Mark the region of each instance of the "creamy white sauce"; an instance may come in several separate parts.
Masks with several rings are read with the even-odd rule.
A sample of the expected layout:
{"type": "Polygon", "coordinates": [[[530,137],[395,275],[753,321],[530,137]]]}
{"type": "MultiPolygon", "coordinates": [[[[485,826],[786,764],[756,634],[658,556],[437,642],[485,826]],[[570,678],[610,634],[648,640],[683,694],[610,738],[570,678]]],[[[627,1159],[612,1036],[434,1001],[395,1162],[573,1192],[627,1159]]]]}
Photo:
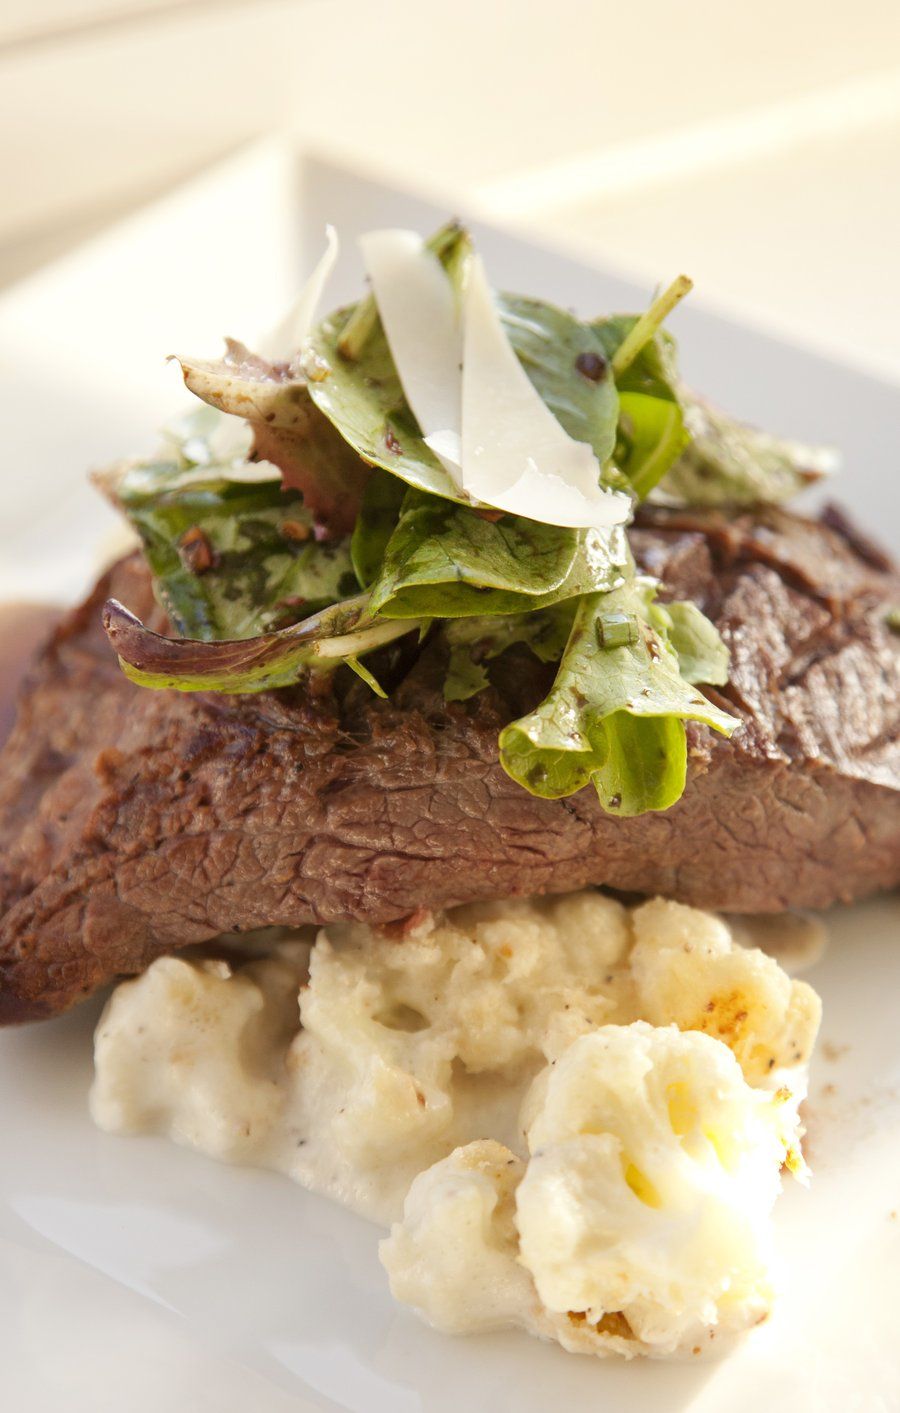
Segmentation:
{"type": "Polygon", "coordinates": [[[785,911],[779,913],[754,915],[742,914],[728,915],[727,922],[735,941],[746,947],[757,947],[776,960],[790,976],[802,974],[821,960],[828,945],[827,927],[820,917],[801,912],[785,911]]]}
{"type": "Polygon", "coordinates": [[[115,991],[97,1028],[91,1110],[99,1126],[116,1132],[158,1131],[221,1159],[272,1167],[393,1229],[382,1251],[394,1292],[442,1328],[463,1330],[514,1324],[591,1353],[679,1353],[712,1331],[735,1333],[764,1317],[771,1300],[768,1218],[783,1161],[800,1172],[798,1107],[819,1016],[818,999],[762,952],[736,947],[720,919],[661,899],[632,910],[592,891],[557,899],[478,905],[425,921],[403,941],[355,925],[325,929],[319,936],[278,933],[228,961],[166,957],[115,991]]]}

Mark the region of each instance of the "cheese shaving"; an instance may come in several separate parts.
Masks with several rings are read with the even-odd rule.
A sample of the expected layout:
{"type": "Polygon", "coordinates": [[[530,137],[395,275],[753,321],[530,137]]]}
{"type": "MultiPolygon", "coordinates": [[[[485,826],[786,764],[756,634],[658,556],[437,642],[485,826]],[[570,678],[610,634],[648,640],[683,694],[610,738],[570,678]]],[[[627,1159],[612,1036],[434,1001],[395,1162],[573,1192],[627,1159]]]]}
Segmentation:
{"type": "Polygon", "coordinates": [[[437,259],[414,231],[381,229],[361,237],[360,244],[389,347],[406,398],[417,419],[425,441],[454,480],[476,502],[550,524],[599,528],[627,521],[631,499],[599,486],[600,466],[590,444],[572,439],[534,388],[510,344],[497,311],[480,257],[471,257],[461,317],[451,284],[437,259]]]}
{"type": "Polygon", "coordinates": [[[461,391],[460,367],[462,340],[459,316],[453,289],[440,264],[419,235],[412,231],[391,229],[370,232],[360,238],[360,246],[384,330],[406,399],[415,415],[427,445],[433,450],[456,483],[460,484],[461,391]]]}
{"type": "Polygon", "coordinates": [[[303,345],[315,321],[317,311],[326,285],[334,268],[339,252],[339,242],[335,228],[329,224],[326,228],[326,249],[288,312],[276,327],[259,341],[257,352],[274,363],[290,362],[303,345]]]}
{"type": "Polygon", "coordinates": [[[465,298],[462,388],[463,488],[491,506],[550,524],[598,528],[626,521],[630,512],[630,498],[599,487],[600,466],[589,444],[571,438],[534,388],[508,340],[493,299],[481,258],[474,256],[470,267],[465,298]]]}

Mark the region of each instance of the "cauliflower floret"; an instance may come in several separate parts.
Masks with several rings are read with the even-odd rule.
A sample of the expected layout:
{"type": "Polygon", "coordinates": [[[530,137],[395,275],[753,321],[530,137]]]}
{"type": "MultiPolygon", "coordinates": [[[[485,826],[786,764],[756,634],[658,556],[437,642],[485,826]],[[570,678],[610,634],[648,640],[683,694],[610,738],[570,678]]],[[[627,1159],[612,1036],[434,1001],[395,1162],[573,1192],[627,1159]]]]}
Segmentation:
{"type": "Polygon", "coordinates": [[[516,1198],[522,1260],[532,1273],[543,1304],[555,1313],[576,1312],[591,1327],[613,1312],[621,1314],[638,1340],[652,1350],[668,1354],[716,1324],[727,1330],[744,1329],[766,1315],[771,1301],[769,1215],[780,1187],[780,1171],[786,1155],[784,1098],[749,1087],[731,1051],[706,1035],[637,1022],[627,1027],[605,1027],[575,1043],[550,1073],[526,1135],[532,1157],[516,1198]]]}
{"type": "MultiPolygon", "coordinates": [[[[489,1136],[522,1157],[549,1112],[562,1114],[569,1102],[558,1088],[588,1038],[639,1020],[679,1025],[686,1043],[714,1046],[710,1075],[739,1061],[750,1084],[778,1091],[778,1133],[786,1163],[800,1173],[797,1109],[819,1012],[816,996],[761,953],[736,948],[724,923],[700,911],[658,901],[633,910],[591,890],[568,897],[478,904],[424,920],[403,940],[360,926],[331,927],[320,932],[307,967],[308,945],[275,932],[242,947],[244,964],[168,958],[116,991],[98,1029],[92,1111],[102,1127],[121,1130],[156,1129],[217,1156],[264,1163],[382,1223],[397,1219],[413,1180],[462,1146],[489,1136]]],[[[615,1154],[626,1140],[633,1183],[658,1184],[640,1141],[641,1127],[672,1144],[671,1123],[683,1123],[694,1169],[717,1153],[727,1169],[728,1144],[714,1124],[694,1122],[695,1098],[675,1085],[667,1099],[670,1128],[660,1130],[650,1091],[633,1077],[619,1095],[619,1109],[634,1109],[634,1138],[603,1111],[603,1127],[592,1135],[577,1132],[548,1146],[565,1171],[597,1176],[607,1201],[605,1236],[614,1243],[617,1220],[635,1222],[636,1189],[625,1181],[615,1154]]],[[[609,1290],[600,1301],[572,1301],[561,1311],[534,1297],[521,1322],[570,1346],[597,1345],[623,1352],[655,1348],[649,1313],[640,1335],[627,1321],[640,1313],[633,1297],[626,1313],[609,1290]]],[[[434,1247],[445,1227],[422,1216],[415,1222],[416,1242],[434,1247]]],[[[523,1190],[526,1195],[552,1158],[534,1154],[523,1190]]],[[[508,1289],[522,1284],[513,1241],[508,1289]]],[[[509,1207],[499,1202],[488,1223],[502,1249],[497,1223],[509,1207]]],[[[725,1323],[726,1297],[710,1296],[712,1311],[725,1323]]],[[[445,1252],[438,1270],[453,1285],[452,1260],[445,1252]]],[[[484,1201],[487,1168],[481,1165],[477,1202],[484,1201]]],[[[659,1211],[648,1207],[648,1219],[669,1232],[659,1211]]],[[[597,1214],[588,1202],[578,1219],[589,1225],[597,1214]]],[[[442,1298],[433,1288],[427,1299],[433,1312],[442,1298]]]]}
{"type": "MultiPolygon", "coordinates": [[[[452,1103],[448,1092],[454,1048],[452,1038],[438,1032],[392,988],[382,952],[398,945],[378,936],[371,948],[362,945],[361,928],[335,929],[336,938],[321,933],[311,960],[310,984],[301,997],[302,1030],[293,1045],[288,1065],[306,1094],[312,1114],[330,1115],[328,1139],[356,1163],[372,1166],[389,1157],[395,1162],[411,1158],[445,1131],[452,1119],[452,1103]]],[[[411,940],[409,961],[416,971],[422,964],[422,943],[411,940]]]]}
{"type": "Polygon", "coordinates": [[[109,999],[95,1033],[95,1077],[90,1096],[91,1114],[98,1126],[115,1132],[167,1131],[177,1140],[220,1158],[247,1159],[278,1120],[284,1102],[283,1067],[288,1044],[299,1026],[297,992],[307,973],[308,946],[283,946],[280,956],[252,962],[236,973],[221,960],[186,961],[176,957],[160,957],[141,977],[120,984],[109,999]]]}
{"type": "Polygon", "coordinates": [[[750,1084],[761,1084],[774,1074],[781,1084],[783,1069],[801,1071],[809,1062],[822,1011],[818,996],[807,983],[790,979],[776,961],[760,950],[734,946],[728,928],[716,916],[658,898],[637,908],[632,916],[635,942],[631,955],[631,967],[637,989],[638,1014],[655,1025],[676,1024],[680,1029],[702,1031],[723,1041],[734,1052],[750,1084]]]}
{"type": "Polygon", "coordinates": [[[796,1114],[786,1119],[784,1097],[750,1088],[729,1048],[705,1035],[638,1023],[606,1026],[575,1041],[563,1057],[538,1076],[527,1137],[531,1157],[526,1166],[496,1143],[471,1143],[417,1178],[408,1195],[404,1216],[380,1250],[396,1297],[413,1305],[434,1325],[452,1332],[516,1324],[579,1353],[664,1356],[708,1348],[711,1338],[735,1335],[767,1317],[772,1299],[770,1215],[788,1145],[796,1142],[796,1114]]]}
{"type": "Polygon", "coordinates": [[[354,987],[364,981],[367,994],[357,991],[359,1017],[400,1033],[424,1030],[454,1035],[454,1052],[470,1073],[511,1069],[543,1053],[548,1032],[562,1014],[573,1013],[566,1025],[571,1037],[606,1020],[619,1004],[616,984],[631,941],[628,912],[621,904],[593,891],[557,900],[519,900],[470,906],[427,921],[401,944],[361,925],[329,928],[321,936],[313,961],[313,990],[339,985],[349,973],[354,987]]]}
{"type": "Polygon", "coordinates": [[[461,1334],[502,1328],[521,1323],[524,1311],[533,1310],[536,1319],[539,1309],[531,1277],[517,1261],[517,1234],[515,1224],[515,1191],[526,1165],[504,1146],[492,1140],[480,1140],[460,1148],[416,1177],[407,1195],[402,1222],[395,1223],[389,1237],[380,1243],[379,1253],[396,1299],[414,1307],[429,1324],[448,1332],[461,1334]]]}
{"type": "MultiPolygon", "coordinates": [[[[480,1130],[506,1137],[513,1128],[517,1097],[546,1058],[562,1052],[575,1037],[618,1015],[631,1017],[633,988],[625,961],[630,940],[628,914],[620,904],[595,892],[558,900],[480,905],[424,922],[402,942],[359,925],[337,926],[321,932],[311,959],[310,984],[300,1000],[303,1029],[293,1045],[288,1065],[306,1094],[304,1128],[327,1136],[329,1173],[346,1200],[352,1201],[349,1165],[371,1169],[379,1186],[390,1163],[394,1188],[405,1190],[416,1174],[480,1130]]],[[[293,1171],[311,1183],[323,1157],[315,1141],[296,1155],[293,1171]]],[[[399,1204],[384,1192],[365,1206],[377,1215],[393,1214],[399,1204]]]]}

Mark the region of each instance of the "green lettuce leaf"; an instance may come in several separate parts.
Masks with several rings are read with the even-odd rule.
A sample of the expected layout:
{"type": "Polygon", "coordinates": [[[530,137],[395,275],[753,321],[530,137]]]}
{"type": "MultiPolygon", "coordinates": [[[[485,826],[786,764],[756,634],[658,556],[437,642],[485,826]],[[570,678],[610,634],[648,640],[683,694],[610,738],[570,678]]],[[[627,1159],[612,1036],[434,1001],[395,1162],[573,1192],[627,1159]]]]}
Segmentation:
{"type": "Polygon", "coordinates": [[[550,798],[564,797],[593,782],[605,810],[624,817],[652,810],[665,810],[679,798],[685,785],[687,756],[684,721],[697,720],[727,735],[739,723],[707,700],[682,676],[677,655],[661,625],[651,622],[653,586],[634,577],[623,587],[605,594],[587,595],[579,601],[572,629],[552,691],[536,711],[504,728],[500,736],[501,763],[510,775],[532,793],[550,798]],[[603,619],[636,621],[635,641],[604,648],[603,619]]]}
{"type": "Polygon", "coordinates": [[[536,299],[505,293],[496,296],[501,319],[510,342],[536,390],[570,436],[591,446],[603,470],[603,483],[612,488],[622,488],[623,483],[615,468],[608,465],[615,447],[618,412],[618,399],[615,381],[596,361],[600,350],[593,330],[569,312],[536,299]]]}
{"type": "Polygon", "coordinates": [[[381,572],[371,587],[373,608],[387,617],[462,617],[475,615],[516,613],[541,608],[586,592],[612,587],[623,578],[628,559],[627,537],[622,526],[601,530],[571,530],[505,514],[496,520],[484,518],[473,511],[411,490],[406,496],[398,525],[385,550],[381,572]]]}
{"type": "Polygon", "coordinates": [[[651,623],[669,643],[677,656],[681,674],[688,683],[720,686],[727,683],[729,671],[729,651],[715,627],[693,601],[676,601],[663,604],[651,601],[648,612],[651,623]]]}
{"type": "Polygon", "coordinates": [[[424,611],[455,617],[461,602],[472,612],[480,612],[484,591],[499,591],[527,598],[543,596],[559,588],[568,575],[577,551],[578,532],[505,514],[494,520],[436,497],[411,490],[406,493],[398,523],[384,550],[382,568],[372,587],[373,609],[397,613],[397,600],[414,616],[424,611]],[[415,606],[427,602],[428,608],[415,606]]]}
{"type": "Polygon", "coordinates": [[[449,702],[469,700],[489,685],[490,681],[486,667],[476,659],[466,646],[451,648],[443,689],[444,699],[449,702]]]}
{"type": "MultiPolygon", "coordinates": [[[[624,370],[615,375],[619,389],[669,401],[678,401],[678,385],[679,381],[676,340],[666,331],[660,328],[648,340],[624,370]]],[[[627,336],[631,333],[641,316],[628,314],[603,317],[593,320],[590,325],[602,348],[605,356],[611,364],[627,336]]]]}
{"type": "MultiPolygon", "coordinates": [[[[237,468],[162,462],[129,463],[103,476],[104,488],[140,536],[160,600],[179,634],[201,640],[244,639],[293,623],[357,590],[347,541],[316,543],[312,517],[297,491],[284,491],[279,480],[241,479],[237,468]]],[[[255,468],[246,466],[243,475],[253,476],[255,468]]]]}
{"type": "Polygon", "coordinates": [[[350,550],[354,570],[361,587],[367,588],[378,578],[388,544],[397,526],[406,490],[404,482],[374,467],[364,494],[351,539],[350,550]]]}
{"type": "MultiPolygon", "coordinates": [[[[623,371],[616,373],[620,408],[615,458],[640,500],[651,494],[658,502],[683,506],[712,506],[778,503],[792,497],[829,470],[834,458],[828,450],[770,436],[709,405],[686,388],[678,371],[676,342],[665,330],[659,329],[623,371]]],[[[637,322],[637,315],[596,319],[591,326],[611,362],[637,322]]]]}
{"type": "MultiPolygon", "coordinates": [[[[615,458],[639,499],[644,499],[676,462],[689,442],[679,391],[676,343],[666,331],[658,330],[626,368],[616,375],[619,398],[618,434],[615,458]]],[[[595,320],[591,326],[611,363],[639,316],[621,315],[595,320]]]]}
{"type": "Polygon", "coordinates": [[[355,309],[351,307],[328,316],[313,332],[310,342],[316,361],[317,378],[309,383],[309,394],[314,404],[363,460],[388,472],[418,489],[461,503],[464,498],[434,453],[427,447],[405,399],[381,325],[378,321],[357,359],[351,363],[337,351],[341,333],[355,309]]]}
{"type": "Polygon", "coordinates": [[[449,701],[466,701],[488,685],[489,679],[485,664],[515,644],[525,644],[541,662],[559,661],[569,636],[575,611],[575,601],[571,600],[547,609],[520,615],[480,617],[450,620],[443,627],[444,636],[449,645],[448,665],[444,687],[444,698],[449,701]]]}
{"type": "Polygon", "coordinates": [[[736,420],[681,387],[680,396],[690,440],[686,450],[659,485],[654,499],[665,504],[702,507],[735,506],[784,502],[830,471],[836,459],[831,451],[776,437],[736,420]]]}
{"type": "MultiPolygon", "coordinates": [[[[320,322],[309,339],[306,361],[309,395],[316,407],[364,461],[423,491],[458,502],[466,501],[434,453],[426,446],[402,388],[372,294],[356,304],[337,310],[320,322]]],[[[459,277],[471,250],[471,236],[456,223],[449,223],[428,240],[428,247],[438,256],[449,275],[459,277]]]]}

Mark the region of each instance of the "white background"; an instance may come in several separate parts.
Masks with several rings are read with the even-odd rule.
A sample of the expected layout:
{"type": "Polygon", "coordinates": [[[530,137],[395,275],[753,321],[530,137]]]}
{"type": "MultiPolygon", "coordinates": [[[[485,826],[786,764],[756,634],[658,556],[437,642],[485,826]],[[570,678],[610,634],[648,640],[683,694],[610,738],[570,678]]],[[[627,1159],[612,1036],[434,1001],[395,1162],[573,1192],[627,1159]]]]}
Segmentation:
{"type": "Polygon", "coordinates": [[[249,139],[289,127],[307,149],[336,153],[360,167],[436,193],[442,200],[535,228],[651,282],[685,267],[712,304],[900,377],[896,252],[900,246],[900,7],[892,0],[756,0],[752,6],[717,0],[645,0],[639,5],[601,0],[351,0],[5,0],[0,20],[0,283],[11,280],[249,139]]]}

